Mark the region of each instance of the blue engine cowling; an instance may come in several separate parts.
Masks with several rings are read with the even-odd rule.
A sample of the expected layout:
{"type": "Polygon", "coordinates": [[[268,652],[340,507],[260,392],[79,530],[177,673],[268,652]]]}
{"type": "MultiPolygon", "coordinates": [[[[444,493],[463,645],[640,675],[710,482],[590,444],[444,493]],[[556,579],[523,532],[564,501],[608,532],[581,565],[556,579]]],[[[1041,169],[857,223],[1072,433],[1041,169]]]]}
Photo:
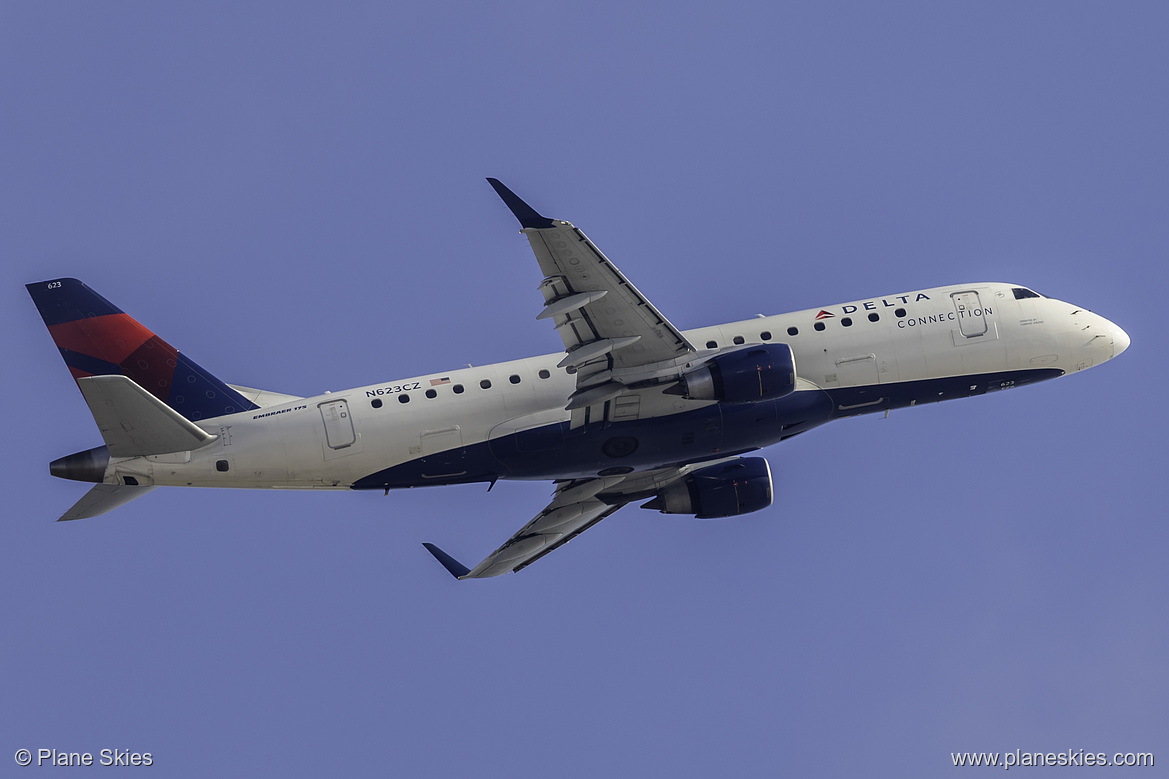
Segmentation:
{"type": "Polygon", "coordinates": [[[653,499],[640,507],[670,514],[693,514],[701,520],[741,515],[766,508],[773,502],[772,478],[768,462],[762,458],[739,458],[732,461],[711,466],[697,470],[663,490],[653,499]]]}
{"type": "Polygon", "coordinates": [[[716,356],[696,370],[684,375],[678,385],[667,392],[696,400],[712,400],[731,404],[756,402],[781,398],[795,391],[796,370],[793,352],[788,344],[762,344],[716,356]]]}

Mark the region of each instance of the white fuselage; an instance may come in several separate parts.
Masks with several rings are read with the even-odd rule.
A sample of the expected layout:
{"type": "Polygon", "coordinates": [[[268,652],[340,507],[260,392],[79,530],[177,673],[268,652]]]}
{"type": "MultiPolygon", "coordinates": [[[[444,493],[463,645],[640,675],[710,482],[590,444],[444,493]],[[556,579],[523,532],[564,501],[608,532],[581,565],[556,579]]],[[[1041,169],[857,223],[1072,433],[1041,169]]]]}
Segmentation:
{"type": "Polygon", "coordinates": [[[104,482],[121,484],[128,475],[142,485],[317,489],[385,488],[510,478],[559,479],[595,476],[616,462],[637,470],[759,448],[834,418],[983,393],[1082,370],[1110,359],[1128,347],[1128,336],[1108,320],[1067,303],[1045,297],[1018,297],[1015,284],[982,283],[938,288],[690,330],[684,334],[699,352],[694,362],[742,344],[787,343],[793,351],[799,382],[794,401],[772,407],[760,416],[662,392],[666,385],[650,386],[594,408],[587,424],[574,426],[564,404],[576,387],[576,378],[557,365],[562,353],[403,379],[278,403],[197,424],[218,439],[202,449],[165,455],[111,459],[104,482]],[[603,446],[627,430],[636,454],[603,446]]]}

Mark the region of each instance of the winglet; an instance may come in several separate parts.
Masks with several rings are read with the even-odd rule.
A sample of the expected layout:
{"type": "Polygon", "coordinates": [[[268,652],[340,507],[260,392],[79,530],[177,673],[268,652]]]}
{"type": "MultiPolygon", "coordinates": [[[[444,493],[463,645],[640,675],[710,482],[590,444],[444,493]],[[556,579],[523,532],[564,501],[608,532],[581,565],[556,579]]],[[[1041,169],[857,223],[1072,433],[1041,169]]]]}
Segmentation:
{"type": "Polygon", "coordinates": [[[457,579],[463,579],[471,570],[456,560],[448,554],[435,545],[424,541],[423,545],[446,569],[449,573],[457,579]]]}
{"type": "Polygon", "coordinates": [[[504,185],[497,179],[488,177],[487,180],[519,221],[523,228],[547,228],[554,226],[554,220],[541,215],[504,185]]]}

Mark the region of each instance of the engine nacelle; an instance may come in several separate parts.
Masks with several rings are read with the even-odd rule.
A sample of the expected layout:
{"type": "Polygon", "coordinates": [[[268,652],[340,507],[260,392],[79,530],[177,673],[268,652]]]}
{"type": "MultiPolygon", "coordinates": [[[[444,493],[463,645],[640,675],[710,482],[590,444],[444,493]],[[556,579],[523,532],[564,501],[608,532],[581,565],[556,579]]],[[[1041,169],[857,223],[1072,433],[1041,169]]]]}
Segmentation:
{"type": "Polygon", "coordinates": [[[664,489],[653,499],[640,507],[670,514],[693,514],[701,520],[741,515],[766,508],[773,502],[772,478],[768,462],[762,458],[740,458],[736,460],[699,469],[664,489]]]}
{"type": "Polygon", "coordinates": [[[796,384],[796,370],[793,352],[788,344],[761,344],[714,357],[696,370],[682,376],[679,385],[667,391],[690,399],[711,400],[732,404],[756,402],[780,398],[794,392],[796,384]]]}

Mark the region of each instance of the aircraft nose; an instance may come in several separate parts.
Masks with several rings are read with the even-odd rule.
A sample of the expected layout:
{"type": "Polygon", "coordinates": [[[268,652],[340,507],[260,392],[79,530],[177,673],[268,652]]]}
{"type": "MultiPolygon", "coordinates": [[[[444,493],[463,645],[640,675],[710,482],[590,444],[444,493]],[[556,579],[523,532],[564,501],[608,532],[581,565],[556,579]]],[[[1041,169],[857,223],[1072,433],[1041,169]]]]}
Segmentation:
{"type": "Polygon", "coordinates": [[[1110,323],[1113,343],[1113,357],[1118,356],[1128,348],[1130,344],[1130,338],[1124,330],[1115,324],[1110,323]]]}

